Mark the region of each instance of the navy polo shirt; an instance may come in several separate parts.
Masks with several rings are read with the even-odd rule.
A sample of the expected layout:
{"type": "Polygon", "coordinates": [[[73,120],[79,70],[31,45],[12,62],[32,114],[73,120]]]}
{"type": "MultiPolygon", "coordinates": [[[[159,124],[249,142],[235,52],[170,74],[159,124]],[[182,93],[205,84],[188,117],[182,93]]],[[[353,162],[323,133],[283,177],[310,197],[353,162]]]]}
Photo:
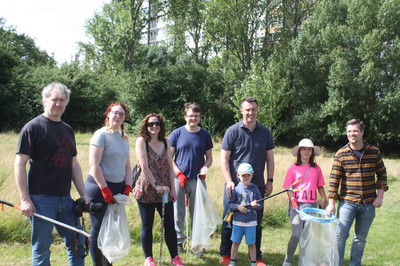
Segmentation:
{"type": "Polygon", "coordinates": [[[221,146],[222,149],[229,150],[231,153],[229,161],[231,177],[236,186],[239,181],[236,174],[238,168],[241,163],[248,163],[253,167],[254,173],[252,183],[260,187],[264,187],[265,183],[264,177],[264,173],[266,161],[266,152],[275,148],[271,132],[268,128],[257,122],[256,126],[252,132],[247,128],[244,125],[243,121],[241,121],[228,128],[224,136],[221,146]]]}

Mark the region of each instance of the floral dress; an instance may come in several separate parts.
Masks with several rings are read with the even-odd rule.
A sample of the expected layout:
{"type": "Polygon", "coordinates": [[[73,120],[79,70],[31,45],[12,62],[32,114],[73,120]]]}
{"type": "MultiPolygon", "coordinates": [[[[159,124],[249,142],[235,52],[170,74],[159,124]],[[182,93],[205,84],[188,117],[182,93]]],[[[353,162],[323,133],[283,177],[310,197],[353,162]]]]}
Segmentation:
{"type": "MultiPolygon", "coordinates": [[[[163,152],[160,155],[152,149],[149,144],[147,154],[149,167],[155,179],[159,184],[161,186],[166,186],[171,188],[169,179],[168,170],[168,163],[167,150],[164,148],[163,152]]],[[[135,199],[142,203],[162,203],[162,193],[158,193],[153,186],[153,185],[146,177],[143,170],[138,180],[133,191],[133,195],[135,199]]],[[[169,198],[169,202],[173,199],[169,198]]]]}

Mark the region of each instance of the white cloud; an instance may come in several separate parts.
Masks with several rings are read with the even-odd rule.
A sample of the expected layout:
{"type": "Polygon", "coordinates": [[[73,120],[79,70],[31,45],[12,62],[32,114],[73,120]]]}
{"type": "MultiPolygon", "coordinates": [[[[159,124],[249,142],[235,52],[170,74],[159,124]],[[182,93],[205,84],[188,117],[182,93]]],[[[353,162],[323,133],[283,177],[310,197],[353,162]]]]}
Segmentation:
{"type": "Polygon", "coordinates": [[[84,27],[86,19],[92,18],[96,10],[100,12],[104,4],[110,2],[110,0],[71,0],[67,1],[61,0],[5,0],[0,2],[0,17],[4,17],[7,26],[15,26],[19,34],[24,33],[35,40],[37,46],[42,50],[46,50],[49,55],[54,54],[55,59],[58,63],[69,62],[77,52],[77,42],[81,41],[86,42],[87,40],[84,27]]]}

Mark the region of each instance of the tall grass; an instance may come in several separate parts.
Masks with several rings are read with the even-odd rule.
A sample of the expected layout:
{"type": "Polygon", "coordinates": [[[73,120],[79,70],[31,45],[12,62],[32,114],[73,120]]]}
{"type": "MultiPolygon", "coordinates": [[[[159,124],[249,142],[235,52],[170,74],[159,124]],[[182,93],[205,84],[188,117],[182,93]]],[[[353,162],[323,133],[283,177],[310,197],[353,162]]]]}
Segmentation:
{"type": "MultiPolygon", "coordinates": [[[[362,265],[400,265],[400,256],[398,252],[400,244],[397,238],[400,227],[399,219],[400,215],[399,204],[380,217],[375,219],[369,235],[362,265]]],[[[265,202],[263,222],[263,231],[262,250],[264,258],[268,265],[281,265],[284,259],[286,248],[291,232],[287,209],[288,203],[286,195],[282,194],[265,202]]],[[[0,212],[0,265],[29,265],[31,253],[29,244],[31,231],[29,220],[18,211],[8,207],[4,207],[4,211],[0,212]]],[[[18,135],[13,133],[0,133],[0,199],[19,205],[20,201],[14,178],[13,166],[18,139],[18,135]]],[[[142,265],[144,260],[140,242],[140,232],[142,226],[138,211],[138,206],[134,205],[126,207],[132,242],[130,254],[113,265],[142,265]]],[[[220,147],[219,143],[214,143],[213,155],[214,161],[207,176],[207,190],[212,201],[217,210],[222,216],[223,208],[222,203],[224,180],[220,165],[220,147]]],[[[390,189],[385,195],[384,207],[377,210],[377,216],[398,200],[400,187],[398,183],[400,170],[399,160],[385,158],[384,161],[388,171],[388,177],[390,184],[390,189]]],[[[287,169],[294,162],[294,158],[291,154],[291,149],[278,147],[274,150],[275,160],[274,193],[281,190],[287,169]]],[[[212,248],[200,259],[191,254],[183,254],[184,265],[219,265],[219,248],[220,238],[219,229],[212,237],[212,248]]],[[[79,163],[80,162],[85,180],[89,170],[88,157],[90,134],[76,134],[79,163]]],[[[55,232],[51,258],[53,265],[67,265],[65,248],[60,238],[55,232]]],[[[321,155],[317,157],[317,163],[321,166],[325,179],[327,189],[329,175],[333,160],[334,152],[330,151],[323,151],[321,155]]],[[[159,255],[161,223],[157,214],[153,231],[154,235],[154,254],[157,260],[159,255]]],[[[249,265],[246,246],[244,242],[240,246],[237,265],[249,265]]],[[[163,265],[169,265],[169,253],[164,243],[163,252],[163,265]]],[[[135,141],[132,137],[130,141],[131,151],[131,163],[136,162],[134,147],[135,141]]],[[[346,247],[345,265],[348,265],[351,236],[346,247]]],[[[90,221],[87,214],[84,214],[87,228],[90,228],[90,221]]],[[[72,197],[76,199],[80,196],[73,187],[72,197]]],[[[92,265],[90,255],[86,259],[86,265],[92,265]]],[[[295,255],[293,266],[297,263],[298,256],[295,255]]]]}

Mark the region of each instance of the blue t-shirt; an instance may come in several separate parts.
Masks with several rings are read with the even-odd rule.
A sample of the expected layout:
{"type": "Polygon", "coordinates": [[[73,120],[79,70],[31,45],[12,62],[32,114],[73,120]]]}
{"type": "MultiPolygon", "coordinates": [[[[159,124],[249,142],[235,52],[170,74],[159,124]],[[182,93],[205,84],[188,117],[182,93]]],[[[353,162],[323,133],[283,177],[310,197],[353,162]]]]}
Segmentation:
{"type": "Polygon", "coordinates": [[[29,156],[30,168],[28,174],[28,190],[30,194],[38,195],[57,196],[66,196],[70,195],[72,176],[72,158],[77,155],[76,145],[74,133],[71,127],[63,121],[56,122],[49,119],[42,115],[39,115],[25,125],[21,131],[19,142],[16,153],[24,154],[29,156]]]}
{"type": "Polygon", "coordinates": [[[229,161],[231,177],[236,186],[239,181],[236,174],[238,168],[241,163],[249,163],[253,168],[254,174],[251,182],[259,187],[265,187],[264,173],[266,161],[266,152],[275,148],[270,130],[266,127],[257,122],[256,126],[252,132],[244,126],[243,120],[228,128],[224,136],[221,146],[221,148],[230,151],[231,153],[229,161]]]}
{"type": "Polygon", "coordinates": [[[178,167],[186,177],[190,180],[196,180],[198,174],[199,174],[201,167],[203,167],[205,162],[205,157],[206,151],[211,150],[213,147],[212,139],[209,132],[202,128],[197,132],[190,132],[183,126],[172,132],[169,138],[171,146],[175,148],[175,162],[178,167]]]}

